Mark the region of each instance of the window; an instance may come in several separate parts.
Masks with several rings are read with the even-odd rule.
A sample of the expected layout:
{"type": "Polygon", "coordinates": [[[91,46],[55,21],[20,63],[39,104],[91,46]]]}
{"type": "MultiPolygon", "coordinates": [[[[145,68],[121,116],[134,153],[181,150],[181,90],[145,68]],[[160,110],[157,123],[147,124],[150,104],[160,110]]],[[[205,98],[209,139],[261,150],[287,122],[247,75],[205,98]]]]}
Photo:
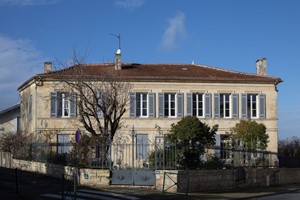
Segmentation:
{"type": "Polygon", "coordinates": [[[151,118],[155,117],[155,93],[150,93],[152,92],[148,93],[131,93],[130,96],[130,117],[147,117],[151,118]]]}
{"type": "Polygon", "coordinates": [[[195,116],[203,118],[211,118],[211,94],[209,93],[187,93],[187,97],[186,99],[187,101],[186,106],[186,111],[188,116],[195,116]]]}
{"type": "Polygon", "coordinates": [[[204,117],[204,94],[193,94],[193,116],[202,117],[204,117]]]}
{"type": "Polygon", "coordinates": [[[220,142],[221,151],[220,158],[223,159],[230,159],[231,157],[232,152],[231,152],[230,148],[232,147],[231,141],[229,137],[229,135],[221,135],[221,144],[220,142]]]}
{"type": "Polygon", "coordinates": [[[58,100],[59,98],[58,105],[58,116],[65,117],[70,117],[70,95],[67,93],[58,93],[58,100]]]}
{"type": "Polygon", "coordinates": [[[70,151],[70,135],[68,134],[58,134],[57,137],[57,152],[58,154],[62,154],[69,153],[70,151]]]}
{"type": "Polygon", "coordinates": [[[164,116],[167,117],[175,117],[176,115],[176,109],[175,104],[176,106],[175,98],[175,94],[164,94],[164,116]]]}
{"type": "Polygon", "coordinates": [[[258,117],[257,106],[258,95],[256,94],[248,94],[247,97],[247,110],[248,118],[256,118],[258,117]]]}
{"type": "Polygon", "coordinates": [[[183,117],[183,93],[159,93],[159,117],[171,117],[169,118],[178,117],[183,117]]]}
{"type": "Polygon", "coordinates": [[[52,93],[51,94],[51,117],[60,117],[64,118],[71,117],[75,117],[76,115],[76,95],[72,94],[73,93],[54,92],[52,93]]]}
{"type": "Polygon", "coordinates": [[[264,94],[242,94],[242,118],[266,118],[266,95],[264,94]]]}
{"type": "Polygon", "coordinates": [[[238,118],[239,114],[238,103],[238,97],[239,95],[234,93],[232,94],[216,93],[218,94],[214,94],[214,109],[215,113],[214,114],[215,118],[238,118]]]}
{"type": "Polygon", "coordinates": [[[146,134],[137,134],[136,137],[136,158],[139,160],[146,160],[148,157],[148,135],[146,134]]]}
{"type": "Polygon", "coordinates": [[[137,93],[136,96],[136,116],[141,117],[147,117],[148,115],[148,106],[147,95],[148,97],[147,93],[137,93]]]}
{"type": "Polygon", "coordinates": [[[228,94],[221,94],[220,97],[220,117],[223,118],[229,118],[230,116],[230,95],[228,94]]]}

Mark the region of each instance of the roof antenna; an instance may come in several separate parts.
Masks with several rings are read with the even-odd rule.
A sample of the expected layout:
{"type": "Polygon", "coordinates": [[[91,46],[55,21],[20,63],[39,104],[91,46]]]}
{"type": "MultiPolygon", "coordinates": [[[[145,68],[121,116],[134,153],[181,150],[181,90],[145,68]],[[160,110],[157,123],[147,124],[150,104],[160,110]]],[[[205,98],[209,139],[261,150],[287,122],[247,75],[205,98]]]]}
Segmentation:
{"type": "Polygon", "coordinates": [[[121,45],[120,32],[118,35],[110,33],[111,35],[117,37],[118,39],[118,49],[121,49],[121,45]]]}

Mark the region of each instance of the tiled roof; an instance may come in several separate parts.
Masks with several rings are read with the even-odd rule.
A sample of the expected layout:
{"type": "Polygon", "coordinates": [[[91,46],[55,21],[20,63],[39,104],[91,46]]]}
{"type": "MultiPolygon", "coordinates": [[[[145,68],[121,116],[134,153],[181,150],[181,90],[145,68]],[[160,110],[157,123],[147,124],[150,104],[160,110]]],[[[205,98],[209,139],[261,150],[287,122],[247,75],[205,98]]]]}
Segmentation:
{"type": "MultiPolygon", "coordinates": [[[[235,71],[227,70],[196,64],[142,64],[134,63],[122,64],[122,70],[114,70],[114,63],[107,63],[105,64],[87,64],[74,66],[61,70],[53,71],[49,73],[39,74],[31,78],[39,77],[43,79],[74,79],[78,75],[78,71],[84,72],[84,77],[91,79],[96,79],[102,74],[106,73],[115,75],[127,81],[139,81],[146,82],[144,81],[174,82],[172,81],[181,82],[211,82],[238,83],[272,83],[276,84],[282,82],[280,78],[269,76],[263,76],[254,74],[237,72],[235,71]]],[[[25,84],[25,82],[20,88],[25,84]]]]}

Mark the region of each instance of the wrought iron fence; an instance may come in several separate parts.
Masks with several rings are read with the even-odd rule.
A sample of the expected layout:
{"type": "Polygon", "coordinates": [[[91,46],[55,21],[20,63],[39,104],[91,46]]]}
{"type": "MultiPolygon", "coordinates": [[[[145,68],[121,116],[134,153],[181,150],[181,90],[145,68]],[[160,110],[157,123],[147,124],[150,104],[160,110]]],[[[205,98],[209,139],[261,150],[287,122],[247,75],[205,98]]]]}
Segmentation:
{"type": "MultiPolygon", "coordinates": [[[[148,140],[140,143],[117,142],[109,143],[99,143],[89,152],[82,153],[74,143],[37,143],[31,144],[23,148],[22,152],[14,156],[14,158],[32,160],[57,164],[85,167],[94,168],[119,169],[131,169],[131,168],[147,170],[185,169],[217,169],[224,168],[247,167],[278,167],[278,161],[276,153],[265,151],[246,151],[245,149],[241,149],[214,147],[206,147],[204,155],[198,155],[199,157],[195,165],[187,165],[181,162],[183,155],[182,156],[181,146],[158,137],[152,142],[148,140]]],[[[188,149],[190,147],[184,147],[188,149]]]]}

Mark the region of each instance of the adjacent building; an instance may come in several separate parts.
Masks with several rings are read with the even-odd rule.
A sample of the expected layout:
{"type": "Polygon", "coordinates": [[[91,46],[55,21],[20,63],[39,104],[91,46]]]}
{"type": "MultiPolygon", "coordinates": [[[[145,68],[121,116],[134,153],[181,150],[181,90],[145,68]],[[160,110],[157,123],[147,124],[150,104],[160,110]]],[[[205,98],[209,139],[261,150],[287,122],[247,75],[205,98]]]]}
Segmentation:
{"type": "Polygon", "coordinates": [[[3,110],[1,111],[0,112],[0,136],[5,133],[18,133],[20,130],[20,104],[18,104],[3,110]]]}

